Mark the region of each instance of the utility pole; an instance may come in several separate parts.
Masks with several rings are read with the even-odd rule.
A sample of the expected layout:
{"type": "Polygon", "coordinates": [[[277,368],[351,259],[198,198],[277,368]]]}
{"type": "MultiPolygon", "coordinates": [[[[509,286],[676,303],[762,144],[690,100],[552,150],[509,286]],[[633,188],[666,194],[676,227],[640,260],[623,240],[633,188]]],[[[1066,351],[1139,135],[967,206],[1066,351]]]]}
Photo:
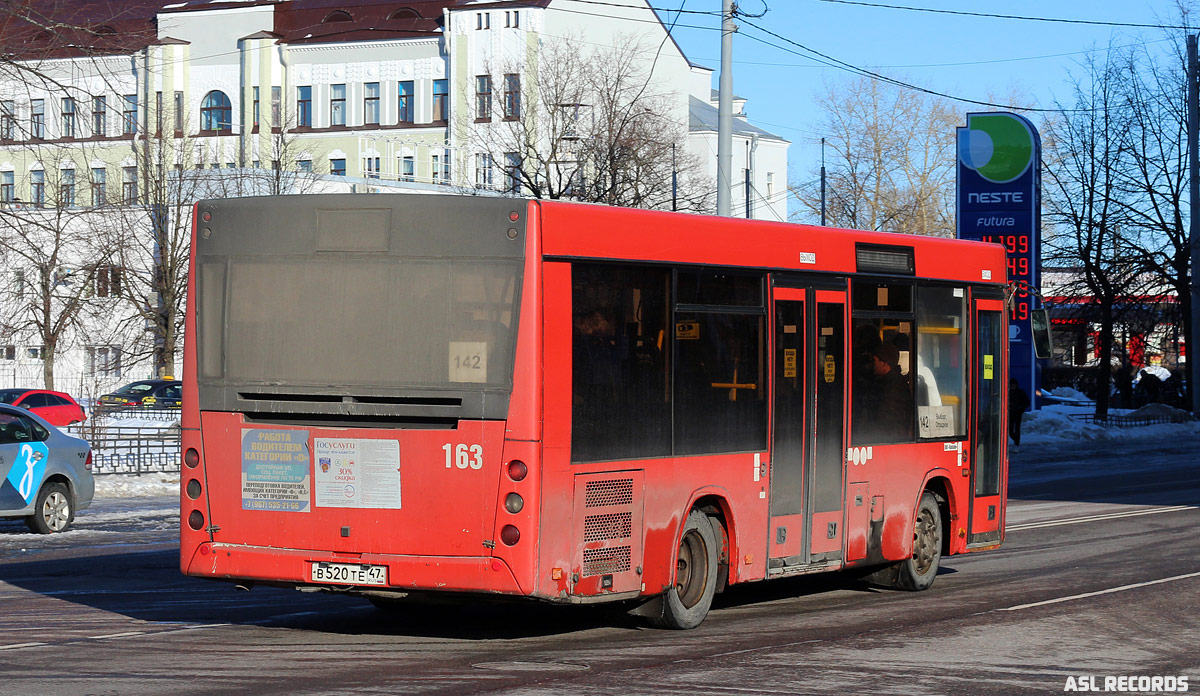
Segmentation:
{"type": "Polygon", "coordinates": [[[820,180],[820,202],[821,226],[826,226],[826,179],[825,156],[825,137],[821,138],[821,157],[820,180]]]}
{"type": "Polygon", "coordinates": [[[1188,385],[1193,414],[1200,415],[1200,390],[1195,382],[1200,375],[1196,352],[1200,347],[1200,284],[1196,275],[1200,267],[1200,189],[1200,151],[1198,147],[1200,128],[1200,106],[1198,102],[1197,35],[1188,35],[1187,40],[1187,82],[1189,177],[1189,225],[1190,271],[1189,277],[1190,303],[1188,339],[1186,344],[1188,385]]]}
{"type": "Polygon", "coordinates": [[[723,0],[722,17],[721,68],[719,87],[718,159],[717,165],[717,214],[723,216],[731,216],[731,206],[732,186],[731,181],[732,159],[732,131],[733,125],[732,106],[732,35],[737,30],[733,20],[735,4],[733,0],[723,0]]]}

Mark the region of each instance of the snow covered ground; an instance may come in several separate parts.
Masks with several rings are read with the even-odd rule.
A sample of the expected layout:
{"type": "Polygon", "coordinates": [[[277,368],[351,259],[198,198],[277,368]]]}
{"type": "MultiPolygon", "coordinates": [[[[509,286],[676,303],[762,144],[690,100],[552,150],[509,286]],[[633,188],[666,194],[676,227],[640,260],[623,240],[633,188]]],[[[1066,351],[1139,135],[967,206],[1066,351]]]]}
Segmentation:
{"type": "MultiPolygon", "coordinates": [[[[1166,439],[1183,435],[1200,435],[1200,421],[1125,427],[1096,425],[1075,417],[1094,414],[1094,404],[1084,395],[1074,389],[1061,388],[1049,392],[1059,403],[1047,405],[1036,411],[1026,412],[1022,422],[1022,445],[1068,443],[1074,441],[1135,441],[1149,439],[1166,439]]],[[[1186,419],[1186,413],[1161,404],[1151,404],[1135,411],[1127,409],[1109,409],[1109,414],[1115,416],[1133,415],[1138,416],[1168,417],[1173,414],[1186,419]]]]}

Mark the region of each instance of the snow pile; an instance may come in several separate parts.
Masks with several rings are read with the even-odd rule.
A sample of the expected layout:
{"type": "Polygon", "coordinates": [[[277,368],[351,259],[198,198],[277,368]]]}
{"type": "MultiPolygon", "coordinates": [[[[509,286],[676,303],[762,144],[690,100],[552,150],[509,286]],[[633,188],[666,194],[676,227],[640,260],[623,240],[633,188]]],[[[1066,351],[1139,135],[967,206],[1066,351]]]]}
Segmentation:
{"type": "Polygon", "coordinates": [[[1022,422],[1022,443],[1049,444],[1056,442],[1087,441],[1127,441],[1149,439],[1170,439],[1175,437],[1200,435],[1200,421],[1190,420],[1190,414],[1161,404],[1149,405],[1135,411],[1124,409],[1110,409],[1109,414],[1114,415],[1154,418],[1177,418],[1183,422],[1162,424],[1121,426],[1112,425],[1102,426],[1072,416],[1094,414],[1094,406],[1048,405],[1039,410],[1025,413],[1022,422]]]}
{"type": "Polygon", "coordinates": [[[95,499],[143,497],[178,496],[180,491],[179,473],[155,473],[141,475],[111,474],[95,476],[95,499]]]}

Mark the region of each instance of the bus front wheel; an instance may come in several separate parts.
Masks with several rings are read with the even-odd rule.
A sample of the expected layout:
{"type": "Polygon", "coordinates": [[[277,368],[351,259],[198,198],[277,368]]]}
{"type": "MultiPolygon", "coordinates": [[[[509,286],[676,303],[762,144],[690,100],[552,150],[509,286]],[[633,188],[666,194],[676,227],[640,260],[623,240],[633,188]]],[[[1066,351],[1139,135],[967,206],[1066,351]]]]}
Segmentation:
{"type": "Polygon", "coordinates": [[[683,529],[676,557],[675,582],[663,597],[661,614],[651,620],[657,627],[675,629],[691,629],[699,625],[707,615],[715,593],[719,555],[718,542],[712,524],[703,512],[694,509],[688,516],[683,529]]]}
{"type": "Polygon", "coordinates": [[[940,511],[937,500],[933,493],[925,491],[920,500],[914,519],[914,530],[913,549],[911,557],[898,564],[898,573],[895,583],[896,587],[906,590],[917,591],[928,589],[933,583],[938,572],[942,550],[942,528],[940,511]]]}

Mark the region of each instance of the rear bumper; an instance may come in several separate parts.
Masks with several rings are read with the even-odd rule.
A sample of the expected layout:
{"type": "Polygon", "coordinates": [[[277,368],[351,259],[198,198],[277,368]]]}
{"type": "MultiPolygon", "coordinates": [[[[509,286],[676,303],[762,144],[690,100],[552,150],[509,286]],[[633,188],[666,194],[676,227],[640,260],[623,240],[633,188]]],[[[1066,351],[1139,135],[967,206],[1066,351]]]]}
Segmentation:
{"type": "Polygon", "coordinates": [[[448,557],[377,554],[352,555],[295,549],[282,549],[206,542],[198,546],[189,558],[183,558],[182,571],[190,576],[235,580],[251,580],[281,584],[346,587],[338,584],[313,583],[310,578],[310,562],[322,562],[379,565],[388,567],[388,586],[367,585],[355,586],[365,590],[395,589],[486,593],[523,596],[512,571],[502,559],[487,557],[448,557]]]}

